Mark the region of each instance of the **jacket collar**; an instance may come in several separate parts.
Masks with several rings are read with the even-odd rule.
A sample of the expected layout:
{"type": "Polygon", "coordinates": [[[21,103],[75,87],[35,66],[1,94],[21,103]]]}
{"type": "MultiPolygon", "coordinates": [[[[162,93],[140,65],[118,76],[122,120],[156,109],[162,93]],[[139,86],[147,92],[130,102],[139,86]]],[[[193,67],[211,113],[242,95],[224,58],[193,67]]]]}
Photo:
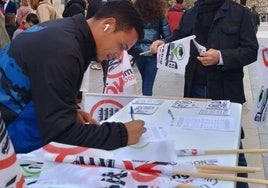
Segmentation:
{"type": "Polygon", "coordinates": [[[230,0],[226,0],[223,4],[219,9],[216,14],[214,18],[214,21],[219,19],[225,16],[226,13],[229,9],[231,1],[230,0]]]}

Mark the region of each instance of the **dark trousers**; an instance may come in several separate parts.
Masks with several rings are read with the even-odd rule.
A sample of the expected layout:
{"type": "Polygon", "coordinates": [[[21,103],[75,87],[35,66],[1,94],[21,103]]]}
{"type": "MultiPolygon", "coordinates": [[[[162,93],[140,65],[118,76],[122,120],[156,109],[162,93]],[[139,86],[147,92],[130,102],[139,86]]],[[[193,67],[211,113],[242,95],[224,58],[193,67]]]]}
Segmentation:
{"type": "MultiPolygon", "coordinates": [[[[247,163],[244,153],[240,153],[239,156],[238,162],[238,166],[247,166],[247,163]]],[[[249,188],[249,187],[248,183],[241,182],[237,182],[236,187],[237,188],[249,188]]],[[[243,177],[247,178],[248,176],[248,174],[246,173],[238,173],[237,176],[239,177],[243,177]]],[[[241,141],[240,144],[240,149],[243,149],[243,146],[241,141]]]]}
{"type": "Polygon", "coordinates": [[[193,98],[208,98],[208,95],[207,86],[202,84],[193,84],[191,87],[190,97],[193,98]]]}
{"type": "MultiPolygon", "coordinates": [[[[190,97],[195,98],[208,98],[208,94],[207,87],[206,85],[196,84],[192,86],[191,90],[190,97]]],[[[240,153],[239,156],[238,162],[238,166],[247,166],[247,162],[244,153],[240,153]]],[[[236,187],[237,188],[249,188],[248,184],[246,183],[241,182],[237,182],[236,187]]],[[[239,177],[243,177],[247,178],[248,176],[248,174],[246,173],[238,173],[237,176],[239,177]]],[[[244,132],[242,127],[241,132],[241,139],[245,138],[244,137],[244,132]]],[[[240,143],[240,149],[243,149],[243,146],[241,140],[240,143]]]]}

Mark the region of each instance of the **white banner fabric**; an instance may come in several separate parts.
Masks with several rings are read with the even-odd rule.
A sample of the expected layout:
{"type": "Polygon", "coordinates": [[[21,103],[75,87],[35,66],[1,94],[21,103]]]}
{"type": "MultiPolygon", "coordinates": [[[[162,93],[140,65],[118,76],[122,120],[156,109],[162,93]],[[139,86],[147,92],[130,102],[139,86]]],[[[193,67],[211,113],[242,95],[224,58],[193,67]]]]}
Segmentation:
{"type": "Polygon", "coordinates": [[[190,54],[190,41],[196,37],[193,34],[192,36],[186,37],[182,39],[178,40],[159,46],[157,54],[157,68],[172,72],[179,74],[184,75],[185,71],[185,66],[187,65],[190,54]]]}

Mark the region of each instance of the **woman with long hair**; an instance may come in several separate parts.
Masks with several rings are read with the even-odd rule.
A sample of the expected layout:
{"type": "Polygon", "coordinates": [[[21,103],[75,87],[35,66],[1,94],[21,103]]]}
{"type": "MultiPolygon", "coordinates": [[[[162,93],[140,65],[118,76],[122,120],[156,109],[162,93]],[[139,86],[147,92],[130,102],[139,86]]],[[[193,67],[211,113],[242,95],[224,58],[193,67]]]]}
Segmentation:
{"type": "Polygon", "coordinates": [[[40,23],[43,22],[50,20],[52,20],[56,19],[61,18],[54,7],[53,6],[48,0],[29,0],[31,8],[36,11],[36,13],[39,19],[40,23]]]}
{"type": "Polygon", "coordinates": [[[134,5],[142,16],[144,24],[144,29],[145,35],[143,39],[138,41],[135,46],[128,52],[133,56],[138,68],[141,75],[142,81],[142,95],[152,96],[154,83],[157,72],[157,60],[156,55],[150,54],[143,55],[139,55],[139,53],[149,50],[152,42],[158,39],[165,38],[171,35],[171,31],[167,20],[165,16],[165,12],[167,7],[165,0],[135,0],[134,5]]]}

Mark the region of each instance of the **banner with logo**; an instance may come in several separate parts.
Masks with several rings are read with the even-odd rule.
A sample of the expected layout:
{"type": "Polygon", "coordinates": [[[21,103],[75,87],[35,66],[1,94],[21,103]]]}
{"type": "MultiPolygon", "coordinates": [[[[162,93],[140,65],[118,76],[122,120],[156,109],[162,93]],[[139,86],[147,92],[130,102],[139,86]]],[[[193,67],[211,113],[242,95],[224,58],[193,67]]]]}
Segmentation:
{"type": "Polygon", "coordinates": [[[132,100],[138,96],[132,95],[125,95],[119,94],[115,95],[109,94],[87,93],[84,93],[83,96],[83,103],[82,101],[83,106],[82,109],[90,114],[95,120],[100,121],[106,120],[112,116],[114,114],[121,109],[132,100]]]}
{"type": "MultiPolygon", "coordinates": [[[[130,58],[127,52],[128,51],[123,51],[120,58],[109,61],[108,64],[106,82],[104,85],[104,92],[102,93],[109,94],[138,94],[137,85],[136,87],[137,82],[130,62],[130,58]]],[[[90,91],[91,84],[90,77],[90,65],[85,72],[83,78],[80,89],[80,91],[86,92],[90,91]]]]}
{"type": "Polygon", "coordinates": [[[253,117],[253,121],[259,125],[263,125],[268,122],[267,121],[267,117],[268,99],[268,81],[267,83],[268,77],[268,33],[266,37],[258,37],[259,46],[258,55],[257,61],[253,64],[256,66],[256,73],[254,70],[254,74],[258,75],[258,79],[255,83],[256,85],[256,89],[257,93],[254,94],[254,104],[253,117]]]}
{"type": "Polygon", "coordinates": [[[212,178],[200,178],[187,175],[174,174],[174,170],[198,172],[194,164],[219,165],[220,161],[212,159],[208,160],[198,160],[178,162],[172,141],[163,140],[156,142],[149,142],[142,146],[136,145],[126,147],[111,151],[69,145],[52,142],[39,149],[27,154],[19,154],[20,161],[24,160],[42,163],[42,171],[37,179],[30,187],[78,187],[112,187],[116,188],[125,187],[153,188],[178,187],[183,185],[191,187],[194,186],[198,187],[215,188],[221,187],[222,181],[212,178]]]}
{"type": "Polygon", "coordinates": [[[158,48],[157,57],[157,68],[172,72],[179,74],[184,75],[186,65],[187,65],[190,54],[190,41],[196,37],[193,35],[191,36],[162,45],[158,48]]]}
{"type": "Polygon", "coordinates": [[[122,108],[133,99],[136,98],[137,91],[136,84],[137,82],[132,68],[130,62],[129,56],[127,51],[123,51],[119,59],[112,60],[108,62],[106,82],[104,89],[104,94],[92,93],[88,93],[85,84],[89,85],[89,72],[85,72],[84,81],[82,85],[83,96],[82,109],[87,112],[89,112],[92,117],[98,121],[106,120],[122,108]]]}
{"type": "Polygon", "coordinates": [[[130,62],[129,56],[126,50],[121,55],[120,59],[116,59],[109,61],[108,66],[106,81],[104,92],[106,94],[137,94],[136,87],[137,82],[132,68],[130,62]]]}
{"type": "Polygon", "coordinates": [[[25,180],[20,167],[11,141],[7,133],[4,121],[3,120],[0,112],[0,187],[3,188],[25,188],[26,186],[25,180]]]}

